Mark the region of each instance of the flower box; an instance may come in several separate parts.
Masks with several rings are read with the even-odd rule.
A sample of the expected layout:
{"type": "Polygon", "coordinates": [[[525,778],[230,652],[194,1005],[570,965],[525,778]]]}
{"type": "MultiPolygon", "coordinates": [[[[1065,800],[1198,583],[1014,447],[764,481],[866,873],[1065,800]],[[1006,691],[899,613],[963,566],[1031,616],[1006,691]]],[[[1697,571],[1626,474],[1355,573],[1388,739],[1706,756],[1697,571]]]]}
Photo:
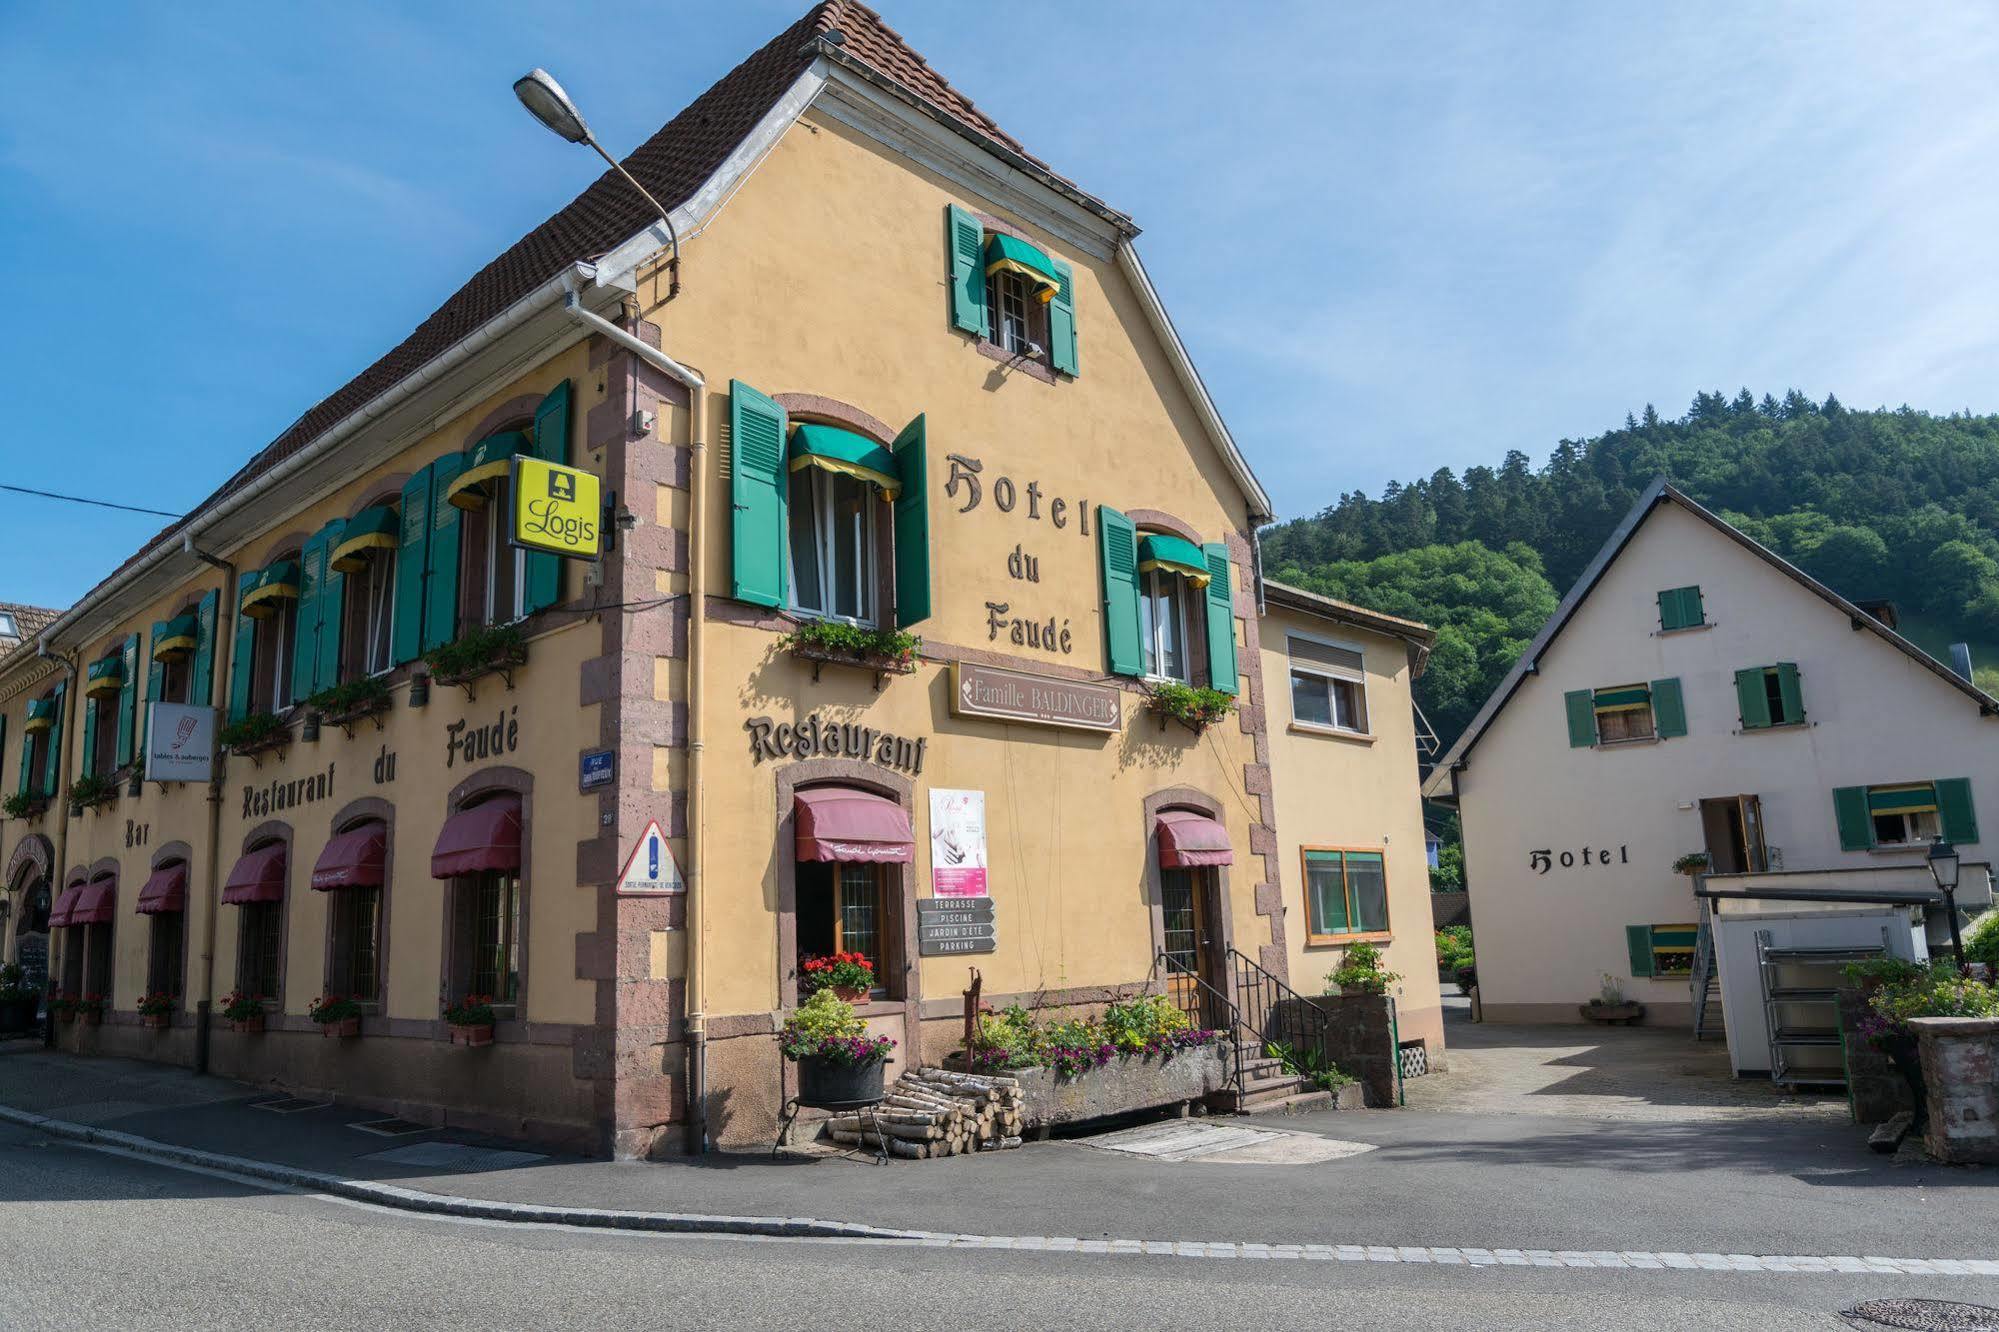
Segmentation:
{"type": "Polygon", "coordinates": [[[1165,1054],[1128,1054],[1115,1057],[1102,1066],[1067,1077],[1046,1066],[1010,1070],[1005,1075],[1019,1079],[1022,1096],[1024,1126],[1036,1129],[1128,1114],[1152,1108],[1204,1100],[1228,1086],[1234,1049],[1228,1040],[1217,1041],[1165,1054]]]}
{"type": "Polygon", "coordinates": [[[229,1023],[234,1033],[258,1035],[264,1034],[266,1027],[266,1019],[262,1014],[245,1019],[233,1020],[229,1023]]]}
{"type": "Polygon", "coordinates": [[[149,1029],[160,1030],[168,1028],[171,1023],[171,1013],[143,1013],[141,1017],[142,1026],[149,1029]]]}
{"type": "Polygon", "coordinates": [[[88,1011],[80,1014],[83,1024],[87,1026],[101,1026],[104,1014],[100,1011],[88,1011]]]}
{"type": "Polygon", "coordinates": [[[361,1033],[361,1020],[358,1016],[321,1023],[322,1031],[326,1037],[343,1039],[360,1037],[361,1033]]]}
{"type": "Polygon", "coordinates": [[[461,1045],[473,1048],[488,1046],[493,1044],[495,1028],[493,1023],[475,1024],[455,1024],[449,1024],[450,1043],[455,1046],[461,1045]]]}
{"type": "Polygon", "coordinates": [[[1646,1008],[1640,1003],[1628,1001],[1620,1004],[1607,1004],[1596,1002],[1579,1005],[1579,1013],[1587,1020],[1601,1024],[1632,1025],[1643,1018],[1646,1008]]]}
{"type": "Polygon", "coordinates": [[[520,628],[515,625],[502,625],[471,632],[452,642],[431,650],[424,658],[431,679],[438,684],[463,688],[469,700],[476,697],[471,684],[487,675],[500,673],[509,689],[513,687],[512,672],[527,661],[527,644],[520,628]]]}
{"type": "Polygon", "coordinates": [[[847,665],[874,672],[878,681],[884,676],[914,674],[916,662],[914,654],[894,655],[846,650],[808,643],[793,643],[786,649],[794,659],[811,663],[814,667],[813,678],[817,683],[821,666],[825,664],[847,665]]]}
{"type": "Polygon", "coordinates": [[[1223,720],[1235,710],[1237,700],[1231,695],[1211,688],[1190,686],[1168,681],[1155,684],[1145,689],[1144,708],[1160,719],[1162,730],[1167,720],[1177,721],[1198,737],[1209,726],[1223,720]]]}

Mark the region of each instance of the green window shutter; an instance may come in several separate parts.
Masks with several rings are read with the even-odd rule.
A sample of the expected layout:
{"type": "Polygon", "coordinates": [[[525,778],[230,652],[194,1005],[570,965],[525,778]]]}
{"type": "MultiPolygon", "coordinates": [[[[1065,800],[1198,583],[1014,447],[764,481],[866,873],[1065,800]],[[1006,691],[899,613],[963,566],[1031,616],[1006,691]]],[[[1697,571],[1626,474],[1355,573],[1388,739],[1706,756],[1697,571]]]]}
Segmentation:
{"type": "MultiPolygon", "coordinates": [[[[216,641],[219,612],[219,591],[212,589],[203,595],[197,606],[197,637],[190,668],[190,686],[188,703],[199,706],[210,706],[214,703],[213,691],[216,641]]],[[[151,696],[157,698],[156,690],[151,696]]]]}
{"type": "Polygon", "coordinates": [[[291,680],[291,702],[298,703],[316,692],[321,686],[318,680],[319,647],[318,643],[319,607],[322,587],[326,579],[329,550],[326,528],[304,543],[299,559],[300,587],[295,610],[295,636],[291,680]]]}
{"type": "Polygon", "coordinates": [[[1834,790],[1835,812],[1841,850],[1869,850],[1873,844],[1873,829],[1868,804],[1866,787],[1843,787],[1834,790]]]}
{"type": "Polygon", "coordinates": [[[58,795],[64,747],[64,725],[67,681],[58,681],[54,687],[52,699],[54,715],[52,727],[47,733],[47,745],[42,776],[44,797],[53,799],[58,795]]]}
{"type": "Polygon", "coordinates": [[[1648,925],[1626,926],[1628,959],[1633,977],[1650,977],[1654,975],[1651,929],[1648,925]]]}
{"type": "Polygon", "coordinates": [[[921,413],[899,433],[893,447],[900,487],[894,505],[895,617],[896,626],[902,629],[927,619],[933,611],[929,545],[926,418],[921,413]]]}
{"type": "Polygon", "coordinates": [[[139,689],[138,677],[139,635],[135,633],[127,636],[122,648],[123,680],[116,702],[115,727],[115,763],[121,767],[132,762],[136,754],[139,735],[138,717],[139,689]]]}
{"type": "Polygon", "coordinates": [[[1942,835],[1955,844],[1972,844],[1978,842],[1978,830],[1971,793],[1971,786],[1968,778],[1937,779],[1934,786],[1942,835]]]}
{"type": "Polygon", "coordinates": [[[947,246],[950,258],[949,280],[951,292],[952,323],[955,328],[982,336],[987,335],[989,326],[985,298],[986,286],[983,268],[983,227],[969,211],[950,204],[947,208],[947,246]]]}
{"type": "MultiPolygon", "coordinates": [[[[572,394],[570,381],[564,380],[544,397],[535,410],[533,452],[540,460],[566,465],[571,461],[569,444],[572,394]]],[[[529,551],[524,560],[523,611],[530,613],[556,605],[561,598],[564,557],[550,552],[529,551]]]]}
{"type": "MultiPolygon", "coordinates": [[[[159,700],[161,694],[165,667],[165,663],[149,652],[149,664],[147,688],[144,697],[147,702],[159,700]]],[[[157,621],[152,624],[149,642],[155,650],[168,622],[157,621]]]]}
{"type": "Polygon", "coordinates": [[[1135,525],[1124,513],[1099,504],[1098,525],[1101,570],[1103,579],[1104,632],[1109,672],[1134,678],[1143,674],[1135,525]]]}
{"type": "Polygon", "coordinates": [[[1050,347],[1049,352],[1051,365],[1057,371],[1074,377],[1079,374],[1078,342],[1071,267],[1060,261],[1050,260],[1059,284],[1056,293],[1048,306],[1050,347]]]}
{"type": "Polygon", "coordinates": [[[400,665],[420,657],[423,647],[425,583],[431,521],[432,469],[428,466],[415,472],[402,488],[398,514],[399,528],[396,556],[391,659],[400,665]]]}
{"type": "Polygon", "coordinates": [[[1681,628],[1678,590],[1669,589],[1660,591],[1657,596],[1660,626],[1662,630],[1670,631],[1681,628]]]}
{"type": "MultiPolygon", "coordinates": [[[[86,695],[83,707],[82,750],[80,771],[91,776],[102,776],[95,771],[96,753],[96,734],[99,722],[97,701],[86,695]]],[[[53,788],[49,794],[55,795],[53,788]]]]}
{"type": "Polygon", "coordinates": [[[1596,740],[1595,716],[1592,690],[1565,691],[1564,698],[1570,747],[1592,747],[1596,740]]]}
{"type": "Polygon", "coordinates": [[[227,712],[228,722],[240,721],[248,715],[254,665],[256,621],[240,613],[241,598],[248,593],[258,576],[256,570],[239,575],[238,594],[239,608],[235,616],[235,630],[231,652],[227,712]]]}
{"type": "Polygon", "coordinates": [[[32,760],[34,751],[33,734],[24,728],[21,738],[17,792],[25,796],[32,791],[34,783],[32,760]]]}
{"type": "Polygon", "coordinates": [[[331,551],[341,541],[346,520],[332,520],[322,530],[323,544],[320,557],[322,577],[317,604],[317,664],[315,672],[315,689],[324,690],[340,682],[340,654],[343,623],[345,575],[329,566],[331,551]]]}
{"type": "Polygon", "coordinates": [[[463,469],[463,454],[452,453],[437,458],[430,466],[431,518],[427,542],[421,650],[426,652],[456,639],[461,535],[461,510],[443,499],[450,483],[463,469]]]}
{"type": "Polygon", "coordinates": [[[1795,723],[1803,721],[1806,715],[1802,700],[1799,671],[1795,663],[1780,662],[1775,665],[1785,723],[1795,723]]]}
{"type": "Polygon", "coordinates": [[[1681,683],[1677,677],[1652,681],[1650,686],[1656,734],[1661,737],[1682,737],[1688,733],[1681,683]]]}
{"type": "Polygon", "coordinates": [[[1229,695],[1238,694],[1239,677],[1234,626],[1232,567],[1227,546],[1221,543],[1211,543],[1203,546],[1210,577],[1206,592],[1207,647],[1211,687],[1229,695]]]}
{"type": "Polygon", "coordinates": [[[1735,678],[1741,724],[1744,730],[1761,729],[1769,727],[1771,720],[1764,680],[1764,668],[1757,667],[1735,671],[1735,678]]]}
{"type": "Polygon", "coordinates": [[[788,483],[785,446],[787,416],[784,408],[747,384],[732,379],[730,392],[732,533],[732,595],[741,601],[772,607],[784,605],[788,595],[786,572],[788,483]]]}
{"type": "Polygon", "coordinates": [[[1697,585],[1682,588],[1678,590],[1680,620],[1683,627],[1695,627],[1705,624],[1704,605],[1701,590],[1697,585]]]}

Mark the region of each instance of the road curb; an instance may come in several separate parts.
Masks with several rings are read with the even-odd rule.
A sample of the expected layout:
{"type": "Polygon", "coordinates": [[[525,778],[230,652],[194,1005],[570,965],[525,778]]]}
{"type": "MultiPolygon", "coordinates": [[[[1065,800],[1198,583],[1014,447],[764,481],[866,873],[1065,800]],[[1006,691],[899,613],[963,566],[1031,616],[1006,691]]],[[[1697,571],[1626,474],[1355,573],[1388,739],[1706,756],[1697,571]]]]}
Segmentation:
{"type": "Polygon", "coordinates": [[[418,1213],[527,1224],[550,1224],[657,1233],[723,1234],[794,1238],[921,1240],[938,1238],[934,1233],[818,1219],[647,1212],[511,1203],[415,1190],[174,1145],[131,1134],[85,1125],[0,1106],[0,1120],[68,1141],[111,1148],[170,1163],[252,1177],[289,1187],[418,1213]]]}

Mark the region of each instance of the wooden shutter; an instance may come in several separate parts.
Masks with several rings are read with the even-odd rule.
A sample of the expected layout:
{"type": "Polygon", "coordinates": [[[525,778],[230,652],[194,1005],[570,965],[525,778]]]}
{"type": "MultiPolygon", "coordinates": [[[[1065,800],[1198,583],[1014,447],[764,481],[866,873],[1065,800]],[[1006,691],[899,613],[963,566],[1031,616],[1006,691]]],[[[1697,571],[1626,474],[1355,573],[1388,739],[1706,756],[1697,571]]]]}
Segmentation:
{"type": "Polygon", "coordinates": [[[136,753],[139,736],[138,707],[139,699],[138,666],[140,639],[137,633],[127,635],[121,650],[123,681],[116,700],[114,764],[121,767],[132,762],[136,753]]]}
{"type": "Polygon", "coordinates": [[[1771,723],[1766,690],[1764,668],[1759,667],[1735,671],[1735,678],[1741,724],[1744,730],[1767,728],[1771,723]]]}
{"type": "Polygon", "coordinates": [[[1970,844],[1978,842],[1978,831],[1969,778],[1936,779],[1934,787],[1942,836],[1954,844],[1970,844]]]}
{"type": "Polygon", "coordinates": [[[1841,787],[1833,792],[1838,833],[1842,851],[1867,850],[1873,846],[1873,828],[1868,806],[1866,787],[1841,787]]]}
{"type": "Polygon", "coordinates": [[[196,642],[190,668],[190,681],[188,703],[198,706],[211,706],[214,701],[213,691],[216,641],[219,613],[219,592],[213,588],[204,593],[197,606],[197,627],[196,642]]]}
{"type": "Polygon", "coordinates": [[[1801,685],[1798,667],[1795,663],[1779,662],[1774,668],[1777,674],[1781,702],[1786,723],[1802,723],[1806,714],[1802,702],[1801,685]]]}
{"type": "MultiPolygon", "coordinates": [[[[545,461],[566,465],[570,462],[569,442],[572,394],[570,381],[565,380],[548,393],[537,406],[534,416],[533,456],[545,461]]],[[[556,605],[561,600],[563,556],[543,551],[528,551],[524,557],[522,613],[530,613],[556,605]]],[[[516,493],[514,500],[518,505],[524,499],[516,493]]]]}
{"type": "Polygon", "coordinates": [[[1124,513],[1099,504],[1098,525],[1101,570],[1103,579],[1104,632],[1109,672],[1134,678],[1144,673],[1141,638],[1135,525],[1124,513]]]}
{"type": "Polygon", "coordinates": [[[947,241],[952,319],[955,328],[985,337],[989,331],[983,256],[984,231],[977,218],[968,211],[954,204],[947,207],[947,241]]]}
{"type": "Polygon", "coordinates": [[[330,566],[331,551],[341,540],[346,525],[344,519],[330,521],[320,532],[323,542],[320,554],[321,580],[317,606],[317,663],[315,673],[315,691],[328,689],[340,682],[341,644],[344,616],[344,574],[330,566]]]}
{"type": "Polygon", "coordinates": [[[144,697],[147,702],[158,700],[161,696],[165,667],[165,663],[155,655],[158,643],[166,626],[165,621],[155,621],[152,626],[149,642],[153,650],[148,652],[149,665],[147,686],[144,697]]]}
{"type": "Polygon", "coordinates": [[[24,727],[21,737],[21,748],[19,759],[17,792],[25,796],[32,791],[34,784],[32,761],[34,753],[34,733],[26,730],[24,717],[24,727]]]}
{"type": "Polygon", "coordinates": [[[1652,681],[1650,685],[1655,732],[1659,737],[1682,737],[1688,733],[1681,683],[1677,677],[1652,681]]]}
{"type": "Polygon", "coordinates": [[[436,458],[430,466],[431,518],[427,546],[421,651],[428,651],[453,641],[457,635],[457,626],[462,510],[443,499],[450,483],[464,468],[463,454],[453,453],[436,458]]]}
{"type": "MultiPolygon", "coordinates": [[[[240,574],[238,588],[238,609],[235,615],[235,630],[231,652],[227,709],[227,719],[231,722],[239,721],[248,715],[254,666],[257,621],[241,613],[241,599],[248,593],[258,576],[257,570],[240,574]]],[[[274,700],[274,710],[282,705],[282,700],[274,700]]]]}
{"type": "Polygon", "coordinates": [[[1657,597],[1660,628],[1667,631],[1681,628],[1678,589],[1668,589],[1658,592],[1657,597]]]}
{"type": "Polygon", "coordinates": [[[299,558],[299,595],[295,604],[295,626],[289,702],[297,703],[316,692],[318,656],[317,632],[318,620],[317,606],[320,587],[325,575],[328,554],[323,531],[304,542],[299,558]]]}
{"type": "Polygon", "coordinates": [[[732,379],[730,392],[732,533],[732,596],[745,602],[772,607],[784,605],[787,599],[787,478],[785,448],[787,416],[784,408],[747,384],[732,379]]]}
{"type": "Polygon", "coordinates": [[[43,795],[53,800],[58,794],[64,746],[64,728],[67,682],[58,680],[52,693],[53,721],[47,736],[47,748],[44,756],[43,795]]]}
{"type": "Polygon", "coordinates": [[[1650,977],[1654,975],[1651,929],[1649,925],[1626,926],[1628,959],[1633,977],[1650,977]]]}
{"type": "Polygon", "coordinates": [[[1048,307],[1051,366],[1056,370],[1073,377],[1079,374],[1078,342],[1071,267],[1060,260],[1050,260],[1058,281],[1058,289],[1048,307]]]}
{"type": "Polygon", "coordinates": [[[402,489],[398,513],[399,529],[396,555],[391,660],[398,665],[415,660],[423,651],[424,603],[430,528],[431,524],[432,470],[428,465],[413,474],[402,489]]]}
{"type": "MultiPolygon", "coordinates": [[[[85,694],[82,731],[82,749],[80,771],[88,776],[103,776],[96,769],[96,735],[99,721],[97,700],[85,694]]],[[[56,792],[51,788],[50,795],[56,792]]]]}
{"type": "Polygon", "coordinates": [[[893,446],[900,488],[894,506],[895,621],[902,629],[927,619],[933,611],[929,543],[926,418],[921,413],[900,432],[893,446]]]}
{"type": "Polygon", "coordinates": [[[1210,576],[1206,592],[1207,651],[1211,687],[1229,695],[1239,692],[1239,674],[1236,650],[1232,566],[1226,544],[1210,543],[1202,546],[1210,576]]]}
{"type": "Polygon", "coordinates": [[[1592,690],[1566,691],[1564,695],[1569,742],[1571,747],[1592,747],[1596,740],[1595,716],[1592,690]]]}
{"type": "Polygon", "coordinates": [[[1696,627],[1705,623],[1704,606],[1701,590],[1698,585],[1679,589],[1679,610],[1682,627],[1696,627]]]}

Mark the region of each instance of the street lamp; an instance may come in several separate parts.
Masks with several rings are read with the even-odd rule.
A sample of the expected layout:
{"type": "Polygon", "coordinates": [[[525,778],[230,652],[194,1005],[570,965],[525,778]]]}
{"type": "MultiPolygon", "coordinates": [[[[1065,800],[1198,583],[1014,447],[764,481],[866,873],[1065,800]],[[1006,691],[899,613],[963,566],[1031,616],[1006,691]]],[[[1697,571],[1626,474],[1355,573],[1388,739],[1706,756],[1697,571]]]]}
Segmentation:
{"type": "Polygon", "coordinates": [[[1956,965],[1961,976],[1966,973],[1966,965],[1955,903],[1955,892],[1959,883],[1960,855],[1947,839],[1939,835],[1928,849],[1927,864],[1934,881],[1943,894],[1949,919],[1951,942],[1956,965]]]}
{"type": "Polygon", "coordinates": [[[657,212],[667,228],[671,249],[669,261],[669,299],[678,294],[680,288],[677,232],[667,209],[597,142],[580,111],[556,79],[538,66],[512,84],[516,95],[533,116],[551,131],[568,142],[589,145],[657,212]]]}

